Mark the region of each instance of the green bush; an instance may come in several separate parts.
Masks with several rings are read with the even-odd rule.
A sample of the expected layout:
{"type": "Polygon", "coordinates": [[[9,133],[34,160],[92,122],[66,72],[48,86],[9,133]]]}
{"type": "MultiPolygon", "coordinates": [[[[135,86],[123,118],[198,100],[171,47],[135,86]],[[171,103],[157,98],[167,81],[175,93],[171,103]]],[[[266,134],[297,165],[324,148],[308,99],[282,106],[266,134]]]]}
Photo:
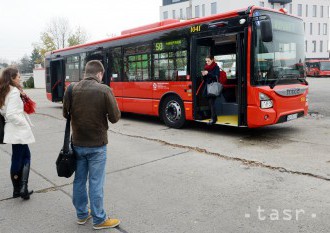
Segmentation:
{"type": "Polygon", "coordinates": [[[25,88],[34,88],[34,81],[33,77],[30,77],[28,80],[23,82],[24,89],[25,88]]]}

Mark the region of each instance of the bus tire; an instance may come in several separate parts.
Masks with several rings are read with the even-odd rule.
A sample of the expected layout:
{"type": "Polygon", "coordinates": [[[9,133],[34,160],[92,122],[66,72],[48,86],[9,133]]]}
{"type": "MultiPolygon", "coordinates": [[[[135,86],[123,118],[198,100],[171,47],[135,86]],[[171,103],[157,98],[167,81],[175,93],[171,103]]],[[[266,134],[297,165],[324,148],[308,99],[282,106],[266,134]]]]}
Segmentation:
{"type": "Polygon", "coordinates": [[[173,128],[182,128],[184,125],[186,120],[185,117],[185,111],[183,101],[178,96],[172,95],[167,97],[166,97],[162,105],[161,114],[162,119],[167,126],[173,128]]]}

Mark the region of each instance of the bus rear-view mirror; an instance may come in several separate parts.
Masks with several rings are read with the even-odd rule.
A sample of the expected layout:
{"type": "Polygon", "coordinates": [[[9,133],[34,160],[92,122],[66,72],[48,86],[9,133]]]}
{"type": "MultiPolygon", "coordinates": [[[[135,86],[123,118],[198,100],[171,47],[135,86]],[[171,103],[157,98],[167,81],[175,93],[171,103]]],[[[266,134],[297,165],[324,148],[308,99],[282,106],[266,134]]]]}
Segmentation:
{"type": "Polygon", "coordinates": [[[268,17],[267,19],[263,20],[260,21],[261,35],[262,41],[265,42],[272,42],[273,38],[272,26],[271,21],[268,17]]]}

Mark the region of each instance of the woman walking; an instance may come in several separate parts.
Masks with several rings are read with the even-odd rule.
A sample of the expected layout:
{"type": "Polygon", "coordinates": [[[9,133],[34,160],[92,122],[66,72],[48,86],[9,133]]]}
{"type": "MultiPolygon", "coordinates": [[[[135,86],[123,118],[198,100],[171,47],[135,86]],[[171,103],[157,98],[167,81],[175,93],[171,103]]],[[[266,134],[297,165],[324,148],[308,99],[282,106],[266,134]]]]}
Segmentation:
{"type": "Polygon", "coordinates": [[[24,107],[22,98],[26,98],[26,94],[24,93],[20,84],[20,75],[17,69],[18,68],[10,67],[3,70],[0,80],[0,114],[4,116],[5,120],[4,137],[4,143],[8,144],[12,144],[12,160],[10,172],[11,178],[13,185],[13,198],[21,197],[25,200],[28,200],[33,192],[28,190],[28,181],[30,169],[31,156],[28,144],[35,142],[35,139],[31,129],[31,123],[29,118],[24,111],[24,107]]]}
{"type": "Polygon", "coordinates": [[[219,78],[220,73],[220,69],[219,67],[215,61],[214,56],[210,55],[205,58],[206,63],[203,71],[202,72],[201,70],[205,85],[203,95],[204,96],[208,99],[209,106],[211,111],[211,120],[207,123],[210,125],[215,124],[217,120],[217,117],[215,104],[216,96],[212,96],[207,93],[207,84],[209,84],[213,82],[217,82],[219,78]]]}

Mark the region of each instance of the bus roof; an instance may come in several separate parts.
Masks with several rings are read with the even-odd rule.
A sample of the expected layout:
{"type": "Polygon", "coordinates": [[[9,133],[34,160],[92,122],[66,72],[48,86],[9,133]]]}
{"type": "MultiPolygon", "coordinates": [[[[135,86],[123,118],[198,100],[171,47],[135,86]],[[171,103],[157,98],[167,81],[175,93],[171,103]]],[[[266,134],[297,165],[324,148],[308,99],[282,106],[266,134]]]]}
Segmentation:
{"type": "Polygon", "coordinates": [[[120,36],[105,39],[69,47],[55,50],[49,54],[53,54],[78,48],[82,48],[95,45],[127,38],[151,33],[170,29],[179,28],[191,25],[210,21],[223,18],[228,18],[246,14],[251,14],[252,10],[260,9],[274,12],[284,14],[283,12],[272,9],[254,6],[249,7],[235,10],[227,12],[204,17],[181,21],[180,20],[170,19],[150,24],[131,29],[126,30],[122,31],[120,36]]]}

